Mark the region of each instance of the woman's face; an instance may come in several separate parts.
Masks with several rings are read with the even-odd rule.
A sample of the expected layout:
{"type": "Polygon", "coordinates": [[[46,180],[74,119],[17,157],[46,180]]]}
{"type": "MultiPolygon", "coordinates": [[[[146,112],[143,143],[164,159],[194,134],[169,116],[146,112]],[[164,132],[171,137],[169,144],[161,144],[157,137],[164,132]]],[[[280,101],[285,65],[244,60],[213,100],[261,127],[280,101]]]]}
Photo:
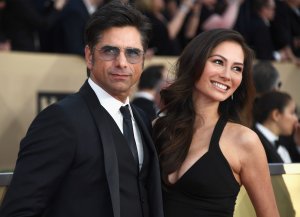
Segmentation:
{"type": "Polygon", "coordinates": [[[296,113],[296,104],[292,99],[286,106],[282,112],[280,113],[279,114],[277,121],[278,126],[279,130],[279,134],[284,136],[288,136],[292,134],[296,123],[297,123],[298,119],[296,113]]]}
{"type": "Polygon", "coordinates": [[[221,43],[213,49],[211,54],[206,61],[204,69],[202,74],[199,80],[195,83],[195,87],[194,96],[211,101],[218,101],[220,102],[225,100],[233,94],[239,86],[241,84],[244,64],[244,53],[242,47],[237,43],[233,41],[226,41],[221,43]]]}

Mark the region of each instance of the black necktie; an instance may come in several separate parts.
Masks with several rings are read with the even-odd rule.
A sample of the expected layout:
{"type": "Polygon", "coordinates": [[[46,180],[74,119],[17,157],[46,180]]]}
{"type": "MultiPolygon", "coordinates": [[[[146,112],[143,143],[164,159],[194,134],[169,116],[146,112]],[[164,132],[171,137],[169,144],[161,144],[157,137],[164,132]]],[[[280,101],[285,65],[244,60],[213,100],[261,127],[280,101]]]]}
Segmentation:
{"type": "Polygon", "coordinates": [[[123,132],[124,136],[126,139],[130,149],[133,155],[135,162],[136,160],[137,165],[139,165],[137,149],[134,137],[133,130],[132,122],[131,117],[131,113],[130,113],[128,105],[120,107],[120,110],[123,116],[123,132]]]}
{"type": "Polygon", "coordinates": [[[279,140],[275,140],[274,142],[276,150],[278,149],[280,145],[280,141],[279,140]]]}

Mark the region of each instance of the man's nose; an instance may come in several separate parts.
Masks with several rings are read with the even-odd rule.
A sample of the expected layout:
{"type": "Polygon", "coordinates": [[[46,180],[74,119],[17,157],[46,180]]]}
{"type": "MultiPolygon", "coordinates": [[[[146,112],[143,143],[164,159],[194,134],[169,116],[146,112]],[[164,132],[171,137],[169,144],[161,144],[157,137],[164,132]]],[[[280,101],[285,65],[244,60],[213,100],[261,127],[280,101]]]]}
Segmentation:
{"type": "Polygon", "coordinates": [[[121,51],[116,59],[116,61],[120,67],[125,67],[129,64],[128,63],[125,53],[121,51]]]}

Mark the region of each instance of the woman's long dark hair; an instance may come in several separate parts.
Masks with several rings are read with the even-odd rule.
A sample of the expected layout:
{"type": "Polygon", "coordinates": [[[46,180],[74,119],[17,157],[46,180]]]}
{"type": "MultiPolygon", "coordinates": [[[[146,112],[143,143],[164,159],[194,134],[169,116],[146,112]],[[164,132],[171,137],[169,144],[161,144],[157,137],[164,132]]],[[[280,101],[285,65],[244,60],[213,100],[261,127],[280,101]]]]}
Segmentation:
{"type": "Polygon", "coordinates": [[[219,114],[227,116],[230,120],[239,122],[243,109],[251,107],[255,92],[253,86],[252,70],[253,54],[252,50],[247,46],[242,36],[236,31],[225,29],[216,29],[209,31],[203,32],[193,39],[186,47],[177,61],[176,66],[175,81],[167,88],[161,91],[161,97],[162,101],[165,106],[162,111],[166,114],[161,117],[155,122],[153,134],[154,141],[158,150],[161,165],[162,177],[165,184],[170,184],[168,180],[168,174],[174,172],[180,168],[187,155],[192,140],[193,132],[193,128],[195,117],[195,112],[192,98],[195,82],[199,80],[203,72],[207,60],[216,46],[225,41],[233,41],[241,45],[244,52],[244,64],[243,77],[240,85],[234,93],[233,100],[229,98],[219,104],[219,114]]]}

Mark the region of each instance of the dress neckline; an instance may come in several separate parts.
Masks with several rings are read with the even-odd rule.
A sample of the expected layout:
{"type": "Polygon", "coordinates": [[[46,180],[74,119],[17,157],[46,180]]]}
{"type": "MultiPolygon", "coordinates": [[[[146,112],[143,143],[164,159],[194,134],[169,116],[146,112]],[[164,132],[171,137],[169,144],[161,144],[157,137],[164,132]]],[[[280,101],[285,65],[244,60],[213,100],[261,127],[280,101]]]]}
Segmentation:
{"type": "Polygon", "coordinates": [[[212,135],[210,141],[209,145],[208,150],[195,161],[174,183],[168,182],[173,186],[174,186],[178,184],[187,174],[189,174],[192,169],[200,162],[207,157],[211,150],[215,148],[219,143],[218,142],[220,138],[221,134],[226,123],[226,119],[222,116],[220,116],[214,127],[212,135]]]}

